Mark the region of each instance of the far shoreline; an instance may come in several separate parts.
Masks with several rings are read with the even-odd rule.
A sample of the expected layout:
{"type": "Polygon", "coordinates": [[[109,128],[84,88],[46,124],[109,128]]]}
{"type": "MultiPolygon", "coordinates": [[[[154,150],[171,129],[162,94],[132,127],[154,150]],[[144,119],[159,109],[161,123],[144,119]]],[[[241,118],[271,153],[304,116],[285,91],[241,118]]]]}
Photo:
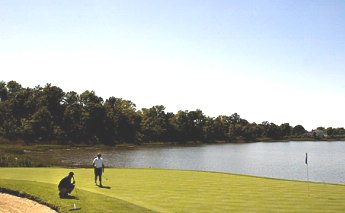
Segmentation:
{"type": "Polygon", "coordinates": [[[240,137],[225,140],[205,141],[197,140],[199,141],[152,141],[137,143],[117,143],[109,145],[110,144],[92,143],[63,142],[59,141],[34,141],[12,140],[0,138],[0,147],[6,148],[9,147],[15,148],[16,146],[21,147],[34,147],[49,148],[53,149],[60,148],[73,147],[77,147],[81,148],[83,147],[87,148],[108,147],[121,148],[119,149],[126,148],[124,149],[144,146],[142,147],[153,146],[180,146],[201,145],[224,144],[242,144],[246,143],[267,142],[326,142],[345,141],[345,137],[322,137],[318,138],[306,137],[297,137],[275,138],[263,137],[251,139],[240,137]]]}

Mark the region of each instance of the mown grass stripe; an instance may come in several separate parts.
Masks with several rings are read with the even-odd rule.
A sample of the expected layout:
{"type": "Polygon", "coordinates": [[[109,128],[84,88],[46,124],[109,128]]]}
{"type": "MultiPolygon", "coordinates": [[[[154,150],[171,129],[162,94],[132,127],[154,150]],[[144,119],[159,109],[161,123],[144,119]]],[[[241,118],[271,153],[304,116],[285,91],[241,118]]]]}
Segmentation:
{"type": "MultiPolygon", "coordinates": [[[[0,185],[4,192],[9,192],[14,195],[21,195],[21,197],[25,197],[39,202],[61,212],[68,212],[76,203],[76,206],[81,208],[83,212],[148,212],[155,212],[144,208],[112,197],[79,189],[78,190],[78,199],[59,199],[55,184],[50,184],[46,183],[22,180],[8,180],[0,179],[0,185]]],[[[77,194],[72,193],[73,195],[77,194]]]]}

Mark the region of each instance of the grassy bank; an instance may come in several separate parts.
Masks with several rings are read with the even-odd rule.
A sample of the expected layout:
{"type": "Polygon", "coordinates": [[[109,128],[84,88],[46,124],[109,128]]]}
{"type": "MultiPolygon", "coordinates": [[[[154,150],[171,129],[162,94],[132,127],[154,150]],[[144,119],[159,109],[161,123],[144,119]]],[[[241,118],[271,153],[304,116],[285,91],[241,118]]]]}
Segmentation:
{"type": "MultiPolygon", "coordinates": [[[[43,202],[48,203],[59,208],[60,212],[68,212],[74,203],[85,212],[146,212],[150,211],[157,212],[278,212],[345,212],[345,204],[342,200],[345,196],[345,185],[311,183],[263,178],[219,173],[172,170],[148,169],[106,169],[104,184],[107,188],[99,188],[93,184],[93,171],[89,169],[74,169],[79,199],[60,199],[57,194],[57,185],[60,179],[69,173],[70,169],[58,168],[0,168],[0,187],[22,192],[39,199],[43,202]]],[[[78,195],[74,191],[71,195],[78,195]]]]}

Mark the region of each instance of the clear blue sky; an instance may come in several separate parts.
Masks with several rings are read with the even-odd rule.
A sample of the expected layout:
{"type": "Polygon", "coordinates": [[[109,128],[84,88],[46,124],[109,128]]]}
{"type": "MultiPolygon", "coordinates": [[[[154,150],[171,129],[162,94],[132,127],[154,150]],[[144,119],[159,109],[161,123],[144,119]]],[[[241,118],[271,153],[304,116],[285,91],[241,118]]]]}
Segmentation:
{"type": "Polygon", "coordinates": [[[43,86],[48,82],[60,87],[65,91],[74,91],[81,93],[87,89],[92,90],[105,99],[112,96],[131,100],[137,105],[137,109],[148,108],[154,105],[164,105],[169,112],[200,109],[208,116],[230,115],[236,112],[249,121],[258,123],[269,121],[279,125],[286,122],[293,126],[301,123],[308,131],[319,126],[328,127],[345,127],[345,0],[322,0],[269,0],[207,1],[197,0],[149,1],[133,0],[119,1],[111,0],[105,1],[73,0],[37,1],[0,0],[0,62],[1,80],[6,81],[15,80],[26,87],[43,86]]]}

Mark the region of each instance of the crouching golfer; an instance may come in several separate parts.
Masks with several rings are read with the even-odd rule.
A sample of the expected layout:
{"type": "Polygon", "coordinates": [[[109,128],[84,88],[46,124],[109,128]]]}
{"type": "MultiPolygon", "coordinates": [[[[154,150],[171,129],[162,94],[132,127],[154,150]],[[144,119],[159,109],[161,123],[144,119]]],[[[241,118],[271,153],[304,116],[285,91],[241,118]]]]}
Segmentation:
{"type": "Polygon", "coordinates": [[[75,186],[74,173],[72,172],[70,172],[68,176],[67,176],[61,180],[58,186],[59,192],[59,194],[60,198],[64,198],[68,197],[68,194],[71,193],[75,186]],[[71,182],[72,180],[73,177],[73,182],[71,182]]]}
{"type": "Polygon", "coordinates": [[[95,177],[95,183],[97,186],[97,177],[99,177],[99,186],[102,187],[102,173],[104,173],[104,167],[103,158],[101,158],[101,154],[99,153],[98,153],[96,158],[93,160],[93,164],[95,177]]]}

